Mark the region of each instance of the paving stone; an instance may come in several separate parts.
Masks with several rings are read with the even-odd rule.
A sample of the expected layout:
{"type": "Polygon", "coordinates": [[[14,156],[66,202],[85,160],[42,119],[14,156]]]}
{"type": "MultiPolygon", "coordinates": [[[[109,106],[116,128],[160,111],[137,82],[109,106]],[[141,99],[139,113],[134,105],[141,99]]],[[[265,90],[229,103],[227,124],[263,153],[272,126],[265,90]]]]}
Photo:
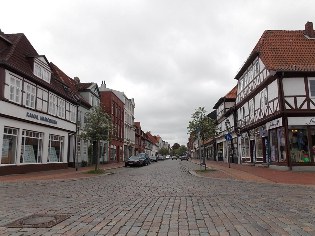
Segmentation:
{"type": "Polygon", "coordinates": [[[238,235],[244,236],[254,235],[315,235],[315,222],[313,217],[315,213],[314,188],[309,186],[275,184],[274,182],[251,182],[231,179],[203,178],[192,175],[186,170],[196,170],[196,165],[191,162],[172,162],[167,160],[155,163],[145,167],[137,168],[122,168],[113,170],[114,174],[80,179],[76,181],[67,178],[61,181],[57,178],[53,179],[12,182],[0,182],[0,199],[6,204],[0,204],[0,235],[42,235],[46,236],[57,235],[147,235],[238,235]],[[50,228],[31,229],[9,228],[5,225],[23,217],[39,213],[56,214],[71,214],[70,218],[50,228]]]}

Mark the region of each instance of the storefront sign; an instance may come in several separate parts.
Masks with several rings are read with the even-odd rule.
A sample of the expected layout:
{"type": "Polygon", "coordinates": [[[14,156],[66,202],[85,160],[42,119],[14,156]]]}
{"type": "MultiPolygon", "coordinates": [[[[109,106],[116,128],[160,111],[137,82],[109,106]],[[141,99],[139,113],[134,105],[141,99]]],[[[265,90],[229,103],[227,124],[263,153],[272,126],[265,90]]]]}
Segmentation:
{"type": "Polygon", "coordinates": [[[27,112],[26,114],[26,118],[27,117],[34,119],[43,121],[49,123],[53,124],[57,124],[57,121],[44,116],[40,116],[37,114],[29,112],[27,112]]]}
{"type": "Polygon", "coordinates": [[[282,125],[282,120],[283,119],[280,118],[276,119],[266,123],[266,130],[273,129],[279,127],[283,126],[282,125]]]}

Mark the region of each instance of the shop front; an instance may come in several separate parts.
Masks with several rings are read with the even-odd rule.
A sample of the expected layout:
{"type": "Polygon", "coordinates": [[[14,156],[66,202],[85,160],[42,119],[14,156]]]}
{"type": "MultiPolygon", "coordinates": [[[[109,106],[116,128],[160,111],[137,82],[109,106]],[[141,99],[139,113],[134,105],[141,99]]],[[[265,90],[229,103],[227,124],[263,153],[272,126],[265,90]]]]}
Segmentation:
{"type": "Polygon", "coordinates": [[[7,103],[1,103],[6,109],[7,115],[15,115],[15,119],[4,117],[0,117],[0,144],[2,148],[2,152],[0,154],[0,175],[23,173],[34,171],[67,168],[68,158],[68,150],[75,148],[70,146],[70,143],[74,143],[76,129],[75,124],[53,117],[28,110],[24,108],[18,108],[7,103]]]}
{"type": "Polygon", "coordinates": [[[298,166],[315,166],[315,117],[288,117],[288,149],[290,153],[290,160],[289,164],[291,167],[298,166]]]}

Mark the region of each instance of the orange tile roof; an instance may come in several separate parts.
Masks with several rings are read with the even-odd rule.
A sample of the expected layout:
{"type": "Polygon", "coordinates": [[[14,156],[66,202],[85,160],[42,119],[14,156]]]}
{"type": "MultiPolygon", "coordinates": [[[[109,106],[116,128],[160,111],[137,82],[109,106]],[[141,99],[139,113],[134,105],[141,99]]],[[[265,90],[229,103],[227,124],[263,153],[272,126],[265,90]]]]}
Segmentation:
{"type": "MultiPolygon", "coordinates": [[[[266,30],[262,35],[248,58],[241,69],[236,76],[235,79],[239,79],[247,68],[249,63],[258,55],[268,70],[288,72],[315,72],[315,38],[306,36],[306,30],[295,30],[291,31],[285,30],[266,30]]],[[[315,34],[311,22],[309,22],[305,25],[305,29],[309,23],[311,25],[311,34],[315,34]]]]}

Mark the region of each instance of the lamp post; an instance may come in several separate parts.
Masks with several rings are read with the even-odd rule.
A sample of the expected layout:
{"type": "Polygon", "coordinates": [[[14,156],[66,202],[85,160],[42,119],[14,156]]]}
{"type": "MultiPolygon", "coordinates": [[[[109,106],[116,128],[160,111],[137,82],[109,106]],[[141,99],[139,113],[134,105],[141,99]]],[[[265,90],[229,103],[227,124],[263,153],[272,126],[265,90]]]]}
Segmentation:
{"type": "MultiPolygon", "coordinates": [[[[225,121],[225,123],[226,129],[228,133],[227,132],[226,138],[227,144],[230,140],[231,142],[230,144],[231,148],[232,149],[233,149],[232,144],[232,139],[230,131],[231,133],[231,125],[229,120],[228,117],[225,121]]],[[[227,160],[228,160],[228,165],[230,169],[230,159],[231,153],[230,155],[230,151],[229,149],[227,160]]],[[[231,151],[232,153],[232,150],[231,151]]]]}

